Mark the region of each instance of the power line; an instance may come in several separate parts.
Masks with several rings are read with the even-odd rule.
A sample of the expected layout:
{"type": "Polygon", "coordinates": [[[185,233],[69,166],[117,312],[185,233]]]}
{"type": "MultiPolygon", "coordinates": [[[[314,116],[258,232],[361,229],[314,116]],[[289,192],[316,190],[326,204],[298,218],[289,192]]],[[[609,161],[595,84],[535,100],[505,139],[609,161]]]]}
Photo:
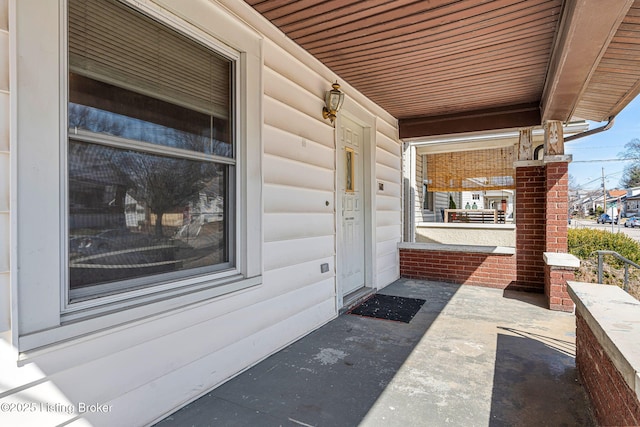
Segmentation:
{"type": "Polygon", "coordinates": [[[626,146],[624,145],[611,145],[609,146],[602,146],[582,147],[578,147],[566,146],[564,147],[568,150],[566,151],[581,150],[599,150],[615,148],[623,148],[626,146]]]}
{"type": "Polygon", "coordinates": [[[623,159],[602,159],[582,160],[574,160],[570,163],[585,163],[604,162],[614,162],[635,161],[639,161],[640,159],[640,158],[627,158],[623,159]]]}
{"type": "MultiPolygon", "coordinates": [[[[588,185],[602,180],[602,177],[598,177],[589,181],[588,182],[576,185],[576,189],[581,190],[579,189],[586,190],[584,187],[588,185]]],[[[620,171],[612,173],[611,173],[604,176],[605,180],[616,175],[622,174],[625,171],[620,171]]],[[[598,187],[602,188],[602,184],[598,187]]]]}

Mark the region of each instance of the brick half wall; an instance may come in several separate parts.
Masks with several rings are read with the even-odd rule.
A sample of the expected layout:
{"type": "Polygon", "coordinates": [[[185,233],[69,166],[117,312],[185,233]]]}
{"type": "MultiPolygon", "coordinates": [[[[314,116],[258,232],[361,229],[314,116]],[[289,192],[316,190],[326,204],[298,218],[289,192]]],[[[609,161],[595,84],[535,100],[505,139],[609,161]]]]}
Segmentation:
{"type": "Polygon", "coordinates": [[[410,249],[400,248],[400,273],[402,277],[420,279],[441,281],[459,284],[474,285],[503,289],[532,290],[524,288],[518,288],[516,281],[516,254],[499,254],[432,250],[428,249],[410,249]]]}
{"type": "Polygon", "coordinates": [[[599,424],[605,426],[640,426],[640,405],[636,393],[631,389],[596,338],[589,326],[582,316],[576,313],[576,362],[581,380],[589,396],[594,412],[599,424]]]}

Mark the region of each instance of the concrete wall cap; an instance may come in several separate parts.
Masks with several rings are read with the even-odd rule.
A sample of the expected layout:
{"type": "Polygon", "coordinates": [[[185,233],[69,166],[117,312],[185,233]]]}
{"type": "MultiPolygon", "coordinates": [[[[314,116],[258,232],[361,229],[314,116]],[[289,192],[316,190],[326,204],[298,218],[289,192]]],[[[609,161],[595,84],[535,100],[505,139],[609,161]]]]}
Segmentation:
{"type": "Polygon", "coordinates": [[[497,246],[485,246],[463,245],[452,245],[432,243],[416,243],[402,242],[398,244],[399,249],[415,249],[429,251],[461,252],[466,253],[482,253],[502,255],[514,255],[516,252],[515,248],[511,247],[497,246]]]}
{"type": "Polygon", "coordinates": [[[572,155],[568,154],[564,155],[554,155],[544,156],[542,161],[546,164],[551,163],[560,163],[558,162],[568,163],[572,161],[572,155]]]}
{"type": "Polygon", "coordinates": [[[575,256],[571,254],[566,253],[544,252],[543,257],[546,265],[558,267],[576,268],[580,268],[580,260],[575,256]]]}
{"type": "Polygon", "coordinates": [[[522,167],[543,166],[544,162],[541,160],[520,160],[514,162],[514,166],[515,168],[522,167]]]}
{"type": "Polygon", "coordinates": [[[568,281],[567,291],[576,305],[576,313],[581,315],[606,353],[631,389],[635,391],[636,395],[640,400],[640,324],[640,302],[617,286],[568,281]]]}
{"type": "Polygon", "coordinates": [[[418,222],[415,227],[422,228],[428,228],[459,229],[497,229],[512,230],[516,229],[516,225],[512,223],[501,224],[487,223],[455,223],[433,222],[418,222]]]}

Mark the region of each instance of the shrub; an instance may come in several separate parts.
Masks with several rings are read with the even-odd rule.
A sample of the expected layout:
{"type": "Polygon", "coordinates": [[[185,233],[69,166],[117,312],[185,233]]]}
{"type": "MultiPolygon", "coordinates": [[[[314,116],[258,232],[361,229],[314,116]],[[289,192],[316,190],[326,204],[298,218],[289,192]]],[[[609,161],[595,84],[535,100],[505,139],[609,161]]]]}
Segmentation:
{"type": "Polygon", "coordinates": [[[594,251],[601,250],[609,250],[617,252],[622,256],[636,263],[640,264],[640,243],[622,233],[612,233],[608,231],[584,228],[580,229],[568,229],[568,252],[583,260],[589,259],[594,251]]]}

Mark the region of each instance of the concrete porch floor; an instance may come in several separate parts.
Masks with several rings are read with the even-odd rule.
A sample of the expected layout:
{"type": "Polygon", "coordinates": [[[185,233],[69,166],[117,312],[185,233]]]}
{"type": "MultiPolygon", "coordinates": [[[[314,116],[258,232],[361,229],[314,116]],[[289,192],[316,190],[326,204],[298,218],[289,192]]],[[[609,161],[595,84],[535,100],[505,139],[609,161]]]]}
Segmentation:
{"type": "Polygon", "coordinates": [[[578,380],[575,364],[575,320],[573,315],[545,310],[542,295],[416,280],[400,279],[380,292],[384,294],[426,299],[426,303],[409,324],[345,314],[272,356],[158,423],[159,427],[180,426],[403,426],[595,426],[584,389],[578,380]]]}

